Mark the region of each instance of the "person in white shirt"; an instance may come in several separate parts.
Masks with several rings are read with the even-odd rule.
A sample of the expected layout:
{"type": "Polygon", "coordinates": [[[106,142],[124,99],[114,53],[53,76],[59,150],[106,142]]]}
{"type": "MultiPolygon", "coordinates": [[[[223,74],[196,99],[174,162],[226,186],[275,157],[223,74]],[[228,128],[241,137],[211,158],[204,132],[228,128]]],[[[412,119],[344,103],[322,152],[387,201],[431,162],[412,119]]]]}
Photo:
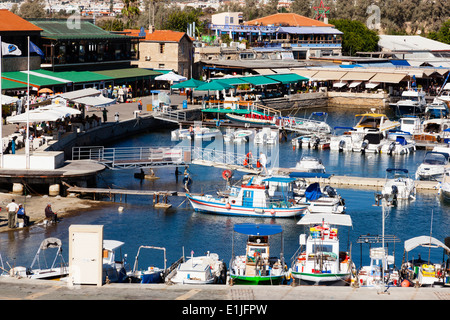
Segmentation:
{"type": "Polygon", "coordinates": [[[260,154],[259,161],[260,164],[262,168],[262,171],[266,176],[267,172],[266,166],[267,162],[267,158],[265,154],[261,152],[260,154]]]}
{"type": "Polygon", "coordinates": [[[16,204],[14,199],[12,199],[12,200],[6,207],[8,211],[8,227],[11,228],[15,228],[16,226],[16,215],[19,208],[20,207],[16,204]]]}

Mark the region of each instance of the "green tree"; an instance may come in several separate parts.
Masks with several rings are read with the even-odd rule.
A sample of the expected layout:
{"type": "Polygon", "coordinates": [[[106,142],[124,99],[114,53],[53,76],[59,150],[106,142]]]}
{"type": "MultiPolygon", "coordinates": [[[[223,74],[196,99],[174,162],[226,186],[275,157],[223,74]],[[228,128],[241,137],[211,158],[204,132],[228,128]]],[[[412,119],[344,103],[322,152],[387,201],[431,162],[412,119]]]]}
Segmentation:
{"type": "Polygon", "coordinates": [[[186,32],[188,25],[194,22],[197,30],[200,34],[204,31],[205,27],[203,23],[200,19],[203,15],[202,9],[196,9],[188,7],[183,10],[177,8],[169,14],[166,20],[163,25],[163,29],[171,30],[175,31],[186,32]]]}
{"type": "Polygon", "coordinates": [[[435,40],[448,44],[450,44],[450,19],[445,22],[444,22],[439,30],[436,34],[436,38],[435,40]]]}
{"type": "Polygon", "coordinates": [[[343,32],[342,41],[342,48],[343,54],[348,55],[353,55],[357,52],[361,52],[376,51],[379,38],[376,32],[367,28],[363,23],[359,21],[355,21],[344,19],[338,20],[330,20],[330,23],[334,25],[339,31],[343,32]]]}
{"type": "Polygon", "coordinates": [[[139,6],[139,2],[136,0],[122,0],[122,1],[124,5],[121,11],[122,14],[125,19],[125,27],[128,28],[132,28],[136,26],[137,24],[137,20],[140,14],[139,6]]]}
{"type": "Polygon", "coordinates": [[[293,13],[294,13],[310,18],[314,17],[313,16],[313,12],[310,0],[294,0],[291,5],[289,10],[293,13]]]}

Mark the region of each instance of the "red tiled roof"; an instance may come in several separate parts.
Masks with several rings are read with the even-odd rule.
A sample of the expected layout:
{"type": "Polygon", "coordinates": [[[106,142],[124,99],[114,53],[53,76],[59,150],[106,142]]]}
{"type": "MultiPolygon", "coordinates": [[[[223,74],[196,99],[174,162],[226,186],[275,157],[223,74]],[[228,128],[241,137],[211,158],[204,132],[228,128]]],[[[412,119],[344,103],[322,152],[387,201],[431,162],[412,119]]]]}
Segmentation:
{"type": "Polygon", "coordinates": [[[276,14],[248,21],[243,24],[248,25],[265,25],[263,26],[272,25],[278,26],[280,25],[284,26],[309,27],[313,26],[324,27],[326,26],[329,27],[334,25],[327,24],[321,21],[305,17],[297,14],[291,13],[279,13],[276,14]]]}
{"type": "MultiPolygon", "coordinates": [[[[145,30],[147,36],[143,39],[149,41],[158,41],[175,42],[179,42],[186,33],[184,32],[180,32],[168,30],[156,30],[152,33],[149,33],[148,30],[145,30]]],[[[124,33],[131,36],[138,36],[140,30],[132,29],[125,29],[124,33]]]]}
{"type": "Polygon", "coordinates": [[[6,9],[0,9],[0,32],[13,31],[43,31],[42,29],[27,21],[6,9]]]}

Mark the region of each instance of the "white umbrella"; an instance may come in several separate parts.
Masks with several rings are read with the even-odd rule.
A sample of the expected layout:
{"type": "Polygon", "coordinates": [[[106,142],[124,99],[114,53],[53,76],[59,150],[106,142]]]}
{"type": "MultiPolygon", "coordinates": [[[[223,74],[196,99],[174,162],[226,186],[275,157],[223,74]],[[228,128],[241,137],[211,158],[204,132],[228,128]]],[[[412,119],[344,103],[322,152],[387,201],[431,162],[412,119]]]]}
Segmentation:
{"type": "Polygon", "coordinates": [[[173,73],[175,72],[170,71],[169,73],[163,74],[159,76],[155,77],[155,80],[166,81],[172,81],[176,82],[183,81],[187,80],[187,78],[183,76],[173,73]]]}
{"type": "Polygon", "coordinates": [[[19,99],[17,98],[1,94],[2,104],[9,104],[16,103],[19,99]]]}
{"type": "Polygon", "coordinates": [[[56,121],[70,115],[64,112],[51,110],[30,110],[29,113],[26,112],[19,115],[7,117],[6,121],[9,123],[24,123],[28,121],[31,122],[56,121]],[[27,120],[27,113],[29,118],[27,120]]]}
{"type": "Polygon", "coordinates": [[[65,106],[59,105],[47,105],[49,106],[44,106],[37,109],[38,110],[43,110],[41,111],[47,110],[51,110],[62,114],[75,115],[81,114],[81,111],[77,109],[65,106]]]}

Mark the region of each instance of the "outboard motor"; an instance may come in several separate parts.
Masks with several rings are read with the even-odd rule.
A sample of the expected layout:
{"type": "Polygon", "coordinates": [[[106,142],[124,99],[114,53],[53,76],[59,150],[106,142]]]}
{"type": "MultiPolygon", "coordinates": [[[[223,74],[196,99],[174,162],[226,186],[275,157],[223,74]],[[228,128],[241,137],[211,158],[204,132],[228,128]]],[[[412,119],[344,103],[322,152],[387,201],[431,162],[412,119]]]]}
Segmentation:
{"type": "Polygon", "coordinates": [[[369,145],[369,142],[366,138],[362,143],[361,148],[361,152],[364,153],[365,153],[366,150],[369,145]]]}
{"type": "Polygon", "coordinates": [[[329,197],[333,197],[337,196],[337,191],[336,193],[335,189],[328,185],[324,187],[324,191],[329,197]]]}
{"type": "Polygon", "coordinates": [[[315,137],[314,141],[313,146],[314,149],[318,149],[318,146],[320,142],[320,138],[319,137],[315,137]]]}
{"type": "Polygon", "coordinates": [[[341,140],[339,143],[339,152],[342,152],[344,148],[346,143],[345,140],[341,140]]]}
{"type": "Polygon", "coordinates": [[[389,145],[389,155],[392,155],[393,151],[395,150],[396,144],[397,143],[393,142],[389,145]]]}

